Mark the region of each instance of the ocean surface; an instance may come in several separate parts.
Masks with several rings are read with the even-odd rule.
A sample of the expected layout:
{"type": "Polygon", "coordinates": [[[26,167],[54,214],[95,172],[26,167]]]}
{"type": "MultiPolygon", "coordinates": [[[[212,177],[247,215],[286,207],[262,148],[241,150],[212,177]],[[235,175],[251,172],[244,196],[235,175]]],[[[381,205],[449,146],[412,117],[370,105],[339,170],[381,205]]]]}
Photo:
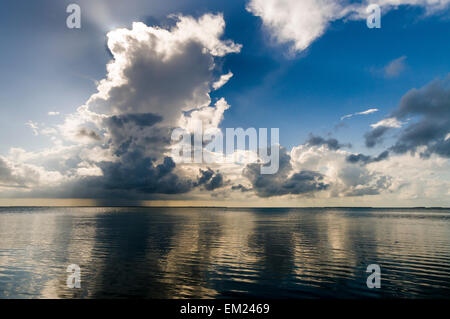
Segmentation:
{"type": "Polygon", "coordinates": [[[267,298],[450,298],[450,209],[269,209],[195,208],[0,208],[0,298],[267,298]],[[381,272],[381,287],[369,289],[367,285],[367,267],[372,264],[380,265],[381,272]],[[67,267],[72,264],[80,266],[80,288],[69,288],[67,267]]]}

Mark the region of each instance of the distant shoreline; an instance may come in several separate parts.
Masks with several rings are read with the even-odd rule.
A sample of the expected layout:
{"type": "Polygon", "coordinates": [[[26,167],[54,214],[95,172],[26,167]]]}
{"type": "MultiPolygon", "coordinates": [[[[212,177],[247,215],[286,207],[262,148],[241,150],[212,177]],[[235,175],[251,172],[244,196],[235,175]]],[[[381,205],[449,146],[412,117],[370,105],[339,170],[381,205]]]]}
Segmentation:
{"type": "Polygon", "coordinates": [[[200,208],[204,209],[208,208],[221,209],[368,209],[393,209],[397,210],[410,209],[435,210],[445,210],[450,209],[450,207],[380,207],[340,206],[333,206],[311,207],[297,207],[293,206],[287,207],[282,206],[278,207],[260,206],[144,206],[122,205],[113,205],[85,206],[50,206],[46,205],[42,206],[30,205],[18,205],[16,206],[0,206],[0,208],[200,208]]]}

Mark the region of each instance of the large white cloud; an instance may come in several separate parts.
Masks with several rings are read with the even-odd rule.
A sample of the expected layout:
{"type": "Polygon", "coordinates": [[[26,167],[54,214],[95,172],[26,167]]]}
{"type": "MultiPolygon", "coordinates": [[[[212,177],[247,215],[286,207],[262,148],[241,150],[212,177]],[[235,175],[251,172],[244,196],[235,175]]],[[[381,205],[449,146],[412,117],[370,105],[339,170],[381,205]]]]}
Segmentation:
{"type": "MultiPolygon", "coordinates": [[[[106,77],[98,82],[97,91],[77,111],[66,116],[63,123],[54,127],[35,126],[36,133],[45,132],[52,137],[55,144],[52,148],[37,152],[28,152],[17,148],[10,151],[9,160],[2,162],[2,180],[11,187],[25,185],[29,196],[109,197],[117,194],[139,198],[150,194],[163,193],[167,194],[187,192],[197,184],[195,175],[189,176],[168,157],[171,142],[170,137],[172,128],[182,125],[188,127],[199,118],[209,127],[217,128],[223,117],[223,113],[229,106],[223,98],[212,104],[210,92],[226,82],[216,61],[229,53],[238,53],[242,46],[229,40],[222,40],[225,24],[222,14],[206,14],[197,19],[185,16],[173,16],[177,23],[169,29],[148,26],[143,23],[134,23],[131,29],[116,29],[107,34],[107,46],[113,57],[107,67],[106,77]],[[34,169],[35,174],[18,174],[19,169],[34,169]],[[58,180],[61,187],[55,187],[58,180]]],[[[210,190],[220,186],[221,174],[213,174],[214,180],[201,184],[210,190]]]]}
{"type": "Polygon", "coordinates": [[[428,15],[448,8],[450,0],[366,0],[357,2],[345,0],[250,0],[247,5],[247,10],[262,19],[264,25],[279,43],[290,43],[293,51],[302,51],[309,47],[314,41],[325,33],[331,22],[342,19],[366,19],[367,15],[366,10],[369,4],[379,4],[384,13],[396,7],[403,5],[419,6],[425,8],[428,15]]]}

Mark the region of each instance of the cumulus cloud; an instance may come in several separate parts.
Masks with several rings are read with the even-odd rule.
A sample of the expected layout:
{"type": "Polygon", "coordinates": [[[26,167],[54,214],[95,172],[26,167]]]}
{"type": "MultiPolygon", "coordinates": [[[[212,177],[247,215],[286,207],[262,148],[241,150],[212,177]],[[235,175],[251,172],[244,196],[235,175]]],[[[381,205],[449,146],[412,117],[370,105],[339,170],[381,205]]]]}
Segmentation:
{"type": "Polygon", "coordinates": [[[223,119],[224,113],[230,106],[224,98],[220,98],[213,106],[206,106],[195,109],[185,113],[183,115],[178,122],[178,127],[185,129],[189,132],[193,133],[202,128],[204,132],[207,131],[212,132],[217,129],[220,123],[223,119]],[[201,123],[201,127],[197,126],[201,123]]]}
{"type": "Polygon", "coordinates": [[[48,186],[54,186],[64,180],[62,174],[57,171],[47,170],[39,166],[31,164],[25,164],[20,162],[12,161],[9,159],[0,156],[0,197],[6,197],[12,195],[17,191],[21,193],[25,192],[27,194],[32,193],[33,191],[41,186],[47,187],[48,186]]]}
{"type": "Polygon", "coordinates": [[[284,148],[280,148],[280,156],[279,169],[276,174],[268,175],[261,174],[261,163],[252,163],[247,165],[243,172],[243,176],[247,178],[252,185],[252,189],[259,197],[267,197],[280,196],[290,194],[296,195],[305,194],[327,189],[328,185],[324,180],[324,176],[318,172],[306,170],[294,171],[291,164],[291,158],[284,148]]]}
{"type": "MultiPolygon", "coordinates": [[[[420,6],[425,9],[427,14],[432,14],[447,9],[450,3],[450,0],[366,0],[358,2],[345,0],[250,0],[247,5],[247,10],[262,19],[263,24],[279,43],[287,43],[291,45],[291,51],[298,52],[307,49],[313,42],[324,34],[333,21],[345,19],[366,19],[367,15],[366,10],[369,4],[379,4],[383,13],[402,5],[420,6]]],[[[398,63],[391,68],[394,73],[399,70],[398,63]]]]}
{"type": "Polygon", "coordinates": [[[24,186],[24,179],[14,174],[11,167],[8,163],[4,158],[0,157],[0,187],[20,187],[24,186]]]}
{"type": "MultiPolygon", "coordinates": [[[[229,106],[223,98],[211,105],[210,90],[225,84],[233,73],[221,75],[217,62],[224,55],[240,52],[241,46],[229,40],[221,40],[226,24],[221,14],[206,14],[198,18],[178,15],[172,17],[176,22],[174,26],[168,29],[146,25],[139,22],[133,24],[131,29],[117,29],[107,33],[107,46],[113,58],[108,64],[106,77],[98,82],[97,91],[76,112],[66,116],[63,123],[54,128],[58,131],[53,149],[35,153],[16,150],[13,156],[22,163],[33,162],[40,167],[39,189],[32,190],[28,195],[58,197],[62,196],[110,198],[119,196],[140,199],[153,198],[151,194],[182,194],[200,186],[207,190],[213,190],[226,185],[222,174],[216,172],[206,182],[195,181],[169,157],[171,144],[171,130],[180,125],[188,126],[192,119],[200,119],[209,127],[217,128],[223,117],[223,113],[229,106]],[[45,185],[45,177],[56,170],[63,176],[58,187],[53,184],[45,185]]],[[[13,179],[5,169],[2,173],[4,181],[13,179]]],[[[39,128],[32,122],[28,124],[37,132],[39,128]]]]}
{"type": "Polygon", "coordinates": [[[357,161],[351,162],[347,159],[353,154],[344,150],[334,150],[324,146],[311,146],[307,144],[303,144],[295,147],[291,150],[291,162],[294,170],[302,170],[317,171],[321,173],[329,186],[327,188],[327,195],[330,197],[339,197],[373,195],[378,195],[388,190],[390,186],[390,177],[379,171],[374,170],[367,166],[357,164],[357,161]]]}

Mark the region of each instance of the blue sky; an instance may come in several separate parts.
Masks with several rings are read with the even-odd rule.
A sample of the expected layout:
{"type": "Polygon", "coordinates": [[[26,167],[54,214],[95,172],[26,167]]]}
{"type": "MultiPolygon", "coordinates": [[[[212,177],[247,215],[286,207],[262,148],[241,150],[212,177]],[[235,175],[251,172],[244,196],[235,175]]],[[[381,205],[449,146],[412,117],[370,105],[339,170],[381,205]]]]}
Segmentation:
{"type": "MultiPolygon", "coordinates": [[[[282,127],[281,140],[283,145],[292,146],[304,141],[311,132],[322,135],[332,132],[343,140],[359,145],[358,136],[373,122],[391,111],[398,103],[403,94],[413,87],[420,87],[437,77],[444,77],[450,69],[450,43],[448,37],[450,26],[448,15],[419,19],[423,8],[403,7],[382,16],[382,29],[367,29],[365,21],[337,22],[305,52],[293,57],[287,55],[285,47],[273,45],[268,36],[261,28],[261,21],[246,11],[243,1],[218,2],[210,1],[192,1],[192,5],[173,11],[196,15],[208,12],[223,12],[227,23],[225,37],[243,45],[242,53],[225,58],[223,70],[232,70],[235,76],[229,84],[217,92],[217,96],[225,96],[233,108],[227,111],[223,127],[282,127]],[[380,69],[400,56],[407,56],[407,69],[397,77],[390,79],[370,71],[374,68],[380,69]],[[379,108],[381,112],[370,117],[348,121],[347,126],[334,133],[330,128],[339,123],[341,115],[362,111],[371,107],[379,108]]],[[[88,25],[80,30],[68,30],[65,25],[65,6],[54,1],[18,2],[9,1],[0,14],[0,33],[7,44],[2,51],[0,84],[2,88],[1,127],[1,152],[6,153],[12,145],[35,149],[49,144],[45,137],[34,137],[30,128],[24,125],[28,120],[49,122],[57,119],[48,119],[47,112],[56,110],[62,113],[69,113],[85,102],[95,90],[94,80],[99,80],[105,76],[105,66],[110,57],[104,44],[102,30],[91,30],[88,25]]],[[[169,10],[159,10],[159,14],[150,11],[146,14],[139,14],[117,25],[128,27],[134,20],[165,21],[169,10]]]]}
{"type": "Polygon", "coordinates": [[[390,7],[382,8],[382,29],[368,29],[365,20],[348,17],[330,21],[322,35],[314,39],[305,50],[292,50],[293,41],[279,41],[263,19],[245,8],[249,1],[127,1],[99,1],[97,7],[88,1],[80,1],[82,29],[68,29],[65,24],[66,15],[65,8],[71,1],[41,1],[6,1],[0,11],[0,36],[3,41],[0,63],[0,113],[0,155],[7,157],[12,147],[34,152],[51,147],[54,143],[48,135],[42,134],[35,135],[27,122],[31,121],[40,126],[52,127],[61,123],[66,115],[73,113],[97,91],[96,82],[106,76],[106,64],[113,58],[106,45],[106,33],[118,27],[130,28],[133,21],[141,21],[150,26],[158,25],[165,29],[176,24],[169,14],[176,13],[196,18],[208,13],[222,13],[226,26],[222,37],[243,45],[240,52],[226,55],[217,62],[223,73],[231,71],[234,75],[226,85],[210,94],[213,102],[223,97],[231,107],[225,111],[220,127],[280,127],[280,143],[289,150],[306,142],[311,134],[335,138],[340,142],[352,144],[351,152],[375,155],[386,149],[392,136],[386,136],[385,141],[370,149],[365,146],[364,134],[371,130],[371,125],[387,117],[398,108],[401,99],[410,89],[423,87],[437,79],[445,79],[450,70],[450,43],[448,39],[450,24],[448,7],[426,15],[428,5],[390,7]],[[400,58],[401,64],[393,76],[386,75],[385,68],[393,61],[400,58]],[[342,116],[371,109],[376,108],[378,112],[342,120],[342,116]],[[47,112],[60,112],[58,116],[49,116],[47,112]]]}

